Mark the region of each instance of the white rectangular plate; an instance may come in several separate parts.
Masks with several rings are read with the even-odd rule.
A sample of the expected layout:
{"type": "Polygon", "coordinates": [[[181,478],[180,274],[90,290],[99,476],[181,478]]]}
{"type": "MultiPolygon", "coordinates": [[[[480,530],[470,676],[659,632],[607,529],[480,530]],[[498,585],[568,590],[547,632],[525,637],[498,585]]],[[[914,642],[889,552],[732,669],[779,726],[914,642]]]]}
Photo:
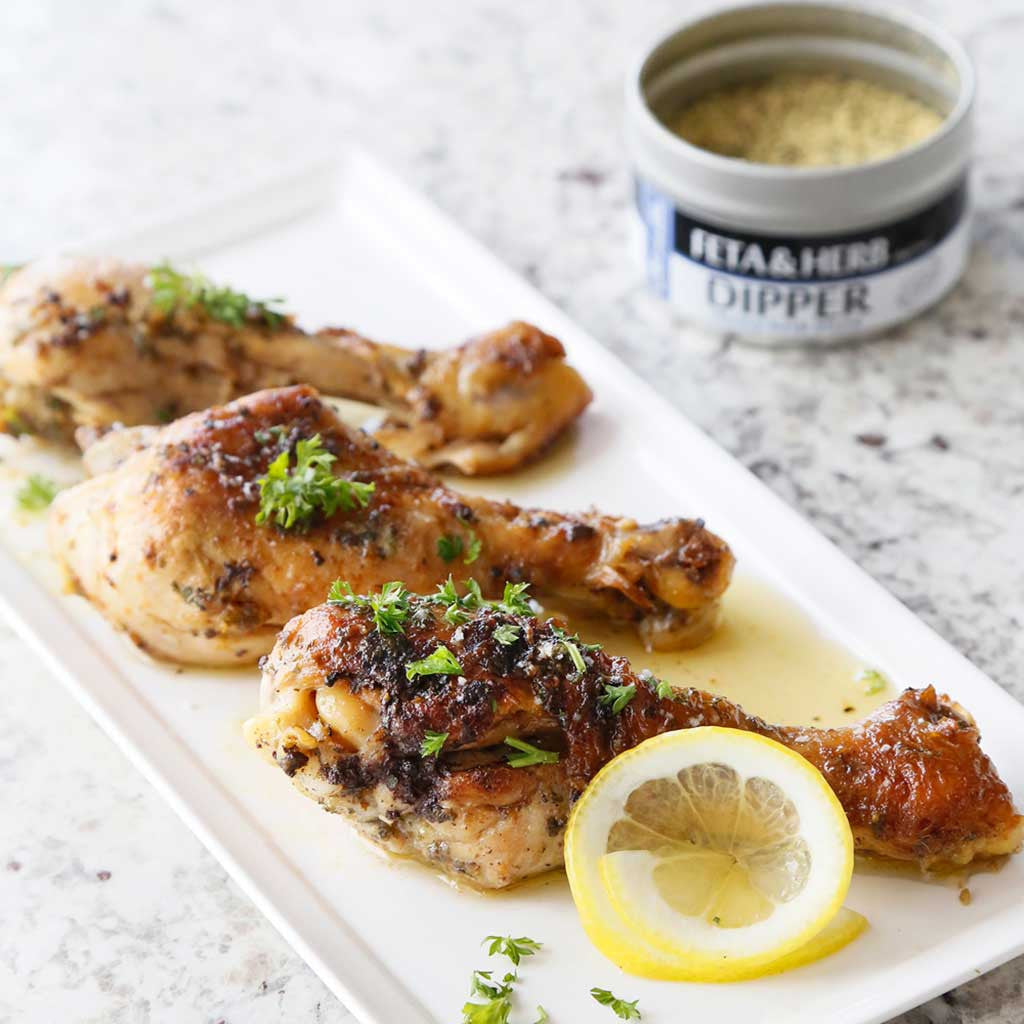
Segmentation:
{"type": "MultiPolygon", "coordinates": [[[[257,672],[180,672],[147,661],[80,599],[62,594],[44,550],[41,526],[7,519],[0,555],[0,595],[9,617],[286,937],[362,1022],[422,1024],[458,1019],[471,968],[486,966],[479,940],[491,932],[532,935],[546,944],[524,972],[522,1019],[542,1003],[555,1021],[608,1021],[612,1016],[587,996],[594,984],[639,1000],[647,1023],[713,1019],[720,1024],[774,1021],[845,1024],[881,1021],[1024,950],[1019,908],[1024,898],[1024,857],[973,881],[974,904],[962,908],[953,889],[895,877],[857,875],[847,903],[869,917],[871,930],[839,955],[787,975],[731,986],[673,985],[625,977],[587,944],[565,886],[559,879],[492,897],[456,891],[415,865],[388,861],[355,838],[346,824],[295,793],[285,776],[244,747],[238,726],[257,706],[257,672]]],[[[345,323],[376,337],[434,348],[513,318],[530,319],[561,338],[598,396],[572,445],[572,460],[474,488],[539,505],[577,509],[591,504],[646,520],[669,514],[701,514],[733,545],[743,566],[786,592],[839,641],[868,658],[900,686],[936,683],[975,713],[988,750],[1016,794],[1024,793],[1024,760],[1018,756],[1024,709],[965,660],[563,314],[369,158],[354,151],[338,175],[334,196],[297,218],[296,189],[323,187],[322,171],[285,189],[220,205],[209,214],[137,233],[121,247],[134,256],[187,256],[204,249],[203,270],[258,295],[284,294],[304,324],[345,323]],[[241,223],[250,228],[246,241],[225,243],[241,223]]],[[[70,480],[74,464],[25,441],[5,449],[4,502],[27,466],[70,480]]]]}

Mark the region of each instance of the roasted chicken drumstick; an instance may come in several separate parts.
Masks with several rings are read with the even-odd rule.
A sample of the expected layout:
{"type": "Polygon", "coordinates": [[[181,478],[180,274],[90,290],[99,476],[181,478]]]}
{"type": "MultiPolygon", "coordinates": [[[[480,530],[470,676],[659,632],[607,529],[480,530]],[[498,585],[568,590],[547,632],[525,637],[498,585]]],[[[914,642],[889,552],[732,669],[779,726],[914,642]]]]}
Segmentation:
{"type": "Polygon", "coordinates": [[[453,574],[475,577],[486,595],[495,596],[506,579],[530,581],[538,597],[583,606],[614,619],[632,621],[654,646],[683,646],[698,642],[715,626],[720,597],[730,580],[733,562],[728,547],[698,520],[674,519],[644,526],[628,519],[590,513],[575,515],[529,509],[452,492],[425,470],[402,461],[365,434],[346,426],[310,387],[292,387],[261,392],[223,407],[189,415],[159,431],[113,468],[59,494],[50,512],[51,548],[81,592],[153,654],[178,661],[202,664],[244,664],[269,651],[280,628],[293,616],[319,603],[333,580],[342,576],[363,592],[398,578],[425,592],[453,574]],[[289,525],[257,520],[273,493],[282,518],[301,506],[310,514],[289,525]],[[345,505],[311,511],[302,502],[329,498],[338,488],[351,490],[345,505]],[[315,460],[335,458],[329,470],[315,460]],[[281,475],[282,460],[290,464],[289,475],[281,475]]]}
{"type": "Polygon", "coordinates": [[[979,734],[969,716],[931,688],[907,691],[854,727],[831,729],[778,727],[745,713],[725,699],[690,688],[659,698],[654,679],[635,673],[626,660],[573,644],[558,628],[504,605],[472,609],[438,599],[408,598],[402,623],[342,596],[341,603],[317,607],[288,623],[264,666],[261,712],[246,724],[247,738],[280,766],[304,794],[351,819],[366,836],[393,852],[410,854],[493,889],[561,864],[563,830],[571,804],[602,765],[617,754],[665,731],[708,725],[754,731],[800,752],[822,772],[845,809],[859,850],[928,867],[1008,854],[1020,846],[1024,824],[1006,787],[979,745],[979,734]],[[509,736],[558,755],[557,763],[510,767],[509,736]],[[618,713],[601,699],[606,684],[635,687],[635,695],[618,713]]]}
{"type": "Polygon", "coordinates": [[[521,321],[441,352],[413,351],[372,342],[347,329],[327,329],[308,334],[264,303],[171,270],[97,260],[77,259],[33,264],[13,273],[0,288],[0,419],[9,431],[24,430],[70,440],[76,428],[158,423],[271,386],[308,382],[328,394],[382,406],[388,416],[377,435],[390,449],[429,466],[450,466],[468,474],[499,473],[513,469],[539,455],[586,407],[592,394],[568,363],[558,340],[521,321]]]}

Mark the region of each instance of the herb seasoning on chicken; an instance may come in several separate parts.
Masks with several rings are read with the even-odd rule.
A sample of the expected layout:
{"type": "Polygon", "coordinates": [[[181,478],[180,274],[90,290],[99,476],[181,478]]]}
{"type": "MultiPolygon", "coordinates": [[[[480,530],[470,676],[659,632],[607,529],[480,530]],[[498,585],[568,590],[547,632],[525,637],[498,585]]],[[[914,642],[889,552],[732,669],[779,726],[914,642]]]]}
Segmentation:
{"type": "Polygon", "coordinates": [[[452,566],[437,546],[438,537],[472,531],[476,556],[466,568],[487,596],[497,597],[506,579],[531,583],[538,596],[635,626],[649,645],[673,649],[699,643],[714,629],[734,562],[729,547],[699,520],[669,519],[644,526],[624,517],[530,509],[452,491],[424,469],[397,458],[369,436],[344,424],[311,388],[298,386],[260,392],[228,405],[193,414],[139,439],[137,451],[127,430],[95,444],[111,458],[86,455],[88,465],[112,467],[57,496],[50,516],[51,548],[78,589],[152,654],[188,664],[244,664],[269,651],[278,630],[293,616],[321,601],[332,581],[341,576],[362,594],[399,578],[420,592],[445,581],[452,566]],[[247,566],[246,576],[226,575],[228,565],[247,566]]]}
{"type": "Polygon", "coordinates": [[[315,385],[328,394],[381,406],[389,416],[376,433],[389,448],[428,466],[451,466],[468,475],[507,472],[540,455],[583,411],[592,397],[585,381],[567,364],[561,343],[528,323],[518,322],[442,351],[410,350],[371,341],[348,329],[327,328],[309,334],[274,307],[282,300],[260,300],[164,265],[152,268],[109,261],[75,259],[26,265],[0,283],[0,430],[35,433],[70,440],[76,429],[160,423],[264,388],[301,382],[315,385]]]}
{"type": "Polygon", "coordinates": [[[616,755],[663,731],[711,725],[757,732],[798,751],[822,772],[848,815],[858,849],[924,866],[957,865],[1009,853],[1019,847],[1024,826],[1008,790],[979,745],[979,734],[968,714],[932,689],[908,690],[854,727],[831,729],[774,726],[747,714],[727,700],[693,689],[673,691],[594,647],[576,648],[581,670],[560,628],[498,602],[458,594],[450,583],[429,597],[403,594],[408,610],[398,633],[377,628],[370,598],[345,597],[306,612],[288,623],[264,664],[260,711],[245,727],[248,741],[284,769],[298,789],[330,811],[344,814],[368,837],[392,852],[413,855],[486,888],[499,888],[561,864],[563,831],[571,805],[598,770],[616,755]],[[431,661],[443,649],[433,671],[409,673],[408,666],[431,661]],[[497,638],[509,626],[517,631],[511,644],[497,638]]]}

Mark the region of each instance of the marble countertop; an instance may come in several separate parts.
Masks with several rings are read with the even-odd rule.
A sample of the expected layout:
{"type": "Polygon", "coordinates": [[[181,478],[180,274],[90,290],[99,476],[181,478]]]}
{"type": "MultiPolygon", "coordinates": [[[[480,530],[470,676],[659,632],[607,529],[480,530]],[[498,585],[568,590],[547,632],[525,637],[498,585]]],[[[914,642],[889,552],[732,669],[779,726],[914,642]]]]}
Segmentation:
{"type": "MultiPolygon", "coordinates": [[[[938,309],[875,343],[828,352],[761,353],[690,329],[642,293],[624,255],[628,186],[620,133],[622,72],[634,44],[690,0],[533,0],[472,2],[252,0],[245,5],[179,0],[82,4],[69,0],[6,0],[0,37],[0,180],[6,200],[0,230],[0,261],[157,213],[197,190],[273,171],[282,161],[359,137],[609,346],[995,680],[1022,699],[1024,534],[1024,120],[1024,11],[1019,0],[916,0],[908,6],[944,24],[966,41],[980,68],[974,253],[966,281],[938,309]]],[[[0,626],[4,713],[0,718],[0,1021],[209,1022],[346,1021],[352,1019],[77,705],[53,696],[49,675],[21,642],[0,626]]],[[[897,1019],[902,1024],[1011,1024],[1024,1014],[1024,960],[1017,960],[897,1019]]]]}

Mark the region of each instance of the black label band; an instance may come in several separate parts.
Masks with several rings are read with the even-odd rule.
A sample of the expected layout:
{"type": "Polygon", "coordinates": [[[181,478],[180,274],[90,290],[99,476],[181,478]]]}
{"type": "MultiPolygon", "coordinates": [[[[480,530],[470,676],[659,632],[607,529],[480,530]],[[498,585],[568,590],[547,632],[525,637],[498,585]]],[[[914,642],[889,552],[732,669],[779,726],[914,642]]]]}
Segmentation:
{"type": "MultiPolygon", "coordinates": [[[[755,234],[715,225],[689,216],[676,208],[669,213],[668,234],[669,249],[687,260],[721,273],[758,280],[781,282],[825,282],[867,276],[908,263],[943,241],[961,221],[967,202],[966,177],[932,205],[906,218],[869,230],[838,234],[804,236],[755,234]]],[[[637,203],[642,215],[650,205],[643,183],[637,181],[637,203]]]]}

